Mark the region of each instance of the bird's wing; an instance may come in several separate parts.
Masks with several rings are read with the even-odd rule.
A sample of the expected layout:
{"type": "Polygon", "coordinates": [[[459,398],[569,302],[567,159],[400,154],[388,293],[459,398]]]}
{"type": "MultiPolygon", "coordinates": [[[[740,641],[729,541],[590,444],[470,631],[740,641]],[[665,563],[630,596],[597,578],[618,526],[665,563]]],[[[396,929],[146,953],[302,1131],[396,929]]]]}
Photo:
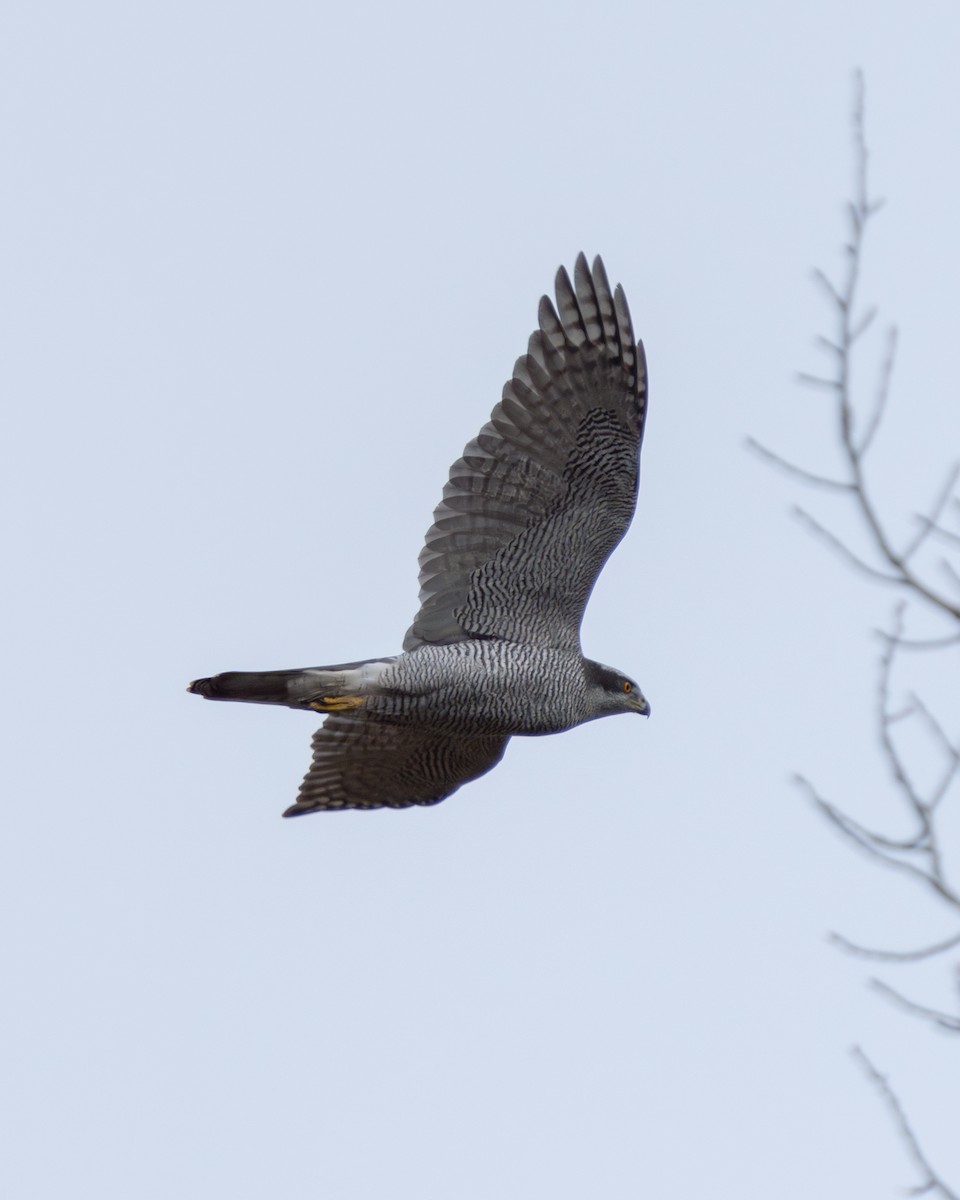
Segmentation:
{"type": "Polygon", "coordinates": [[[287,818],[322,810],[394,808],[434,804],[444,799],[464,784],[491,769],[502,758],[508,738],[500,736],[471,737],[447,735],[415,725],[397,723],[360,714],[331,714],[313,736],[313,762],[301,785],[297,801],[282,814],[287,818]]]}
{"type": "Polygon", "coordinates": [[[643,346],[635,341],[623,288],[611,291],[601,259],[596,257],[591,271],[582,253],[576,263],[573,285],[562,267],[556,277],[557,308],[544,296],[539,307],[539,324],[488,422],[453,466],[420,556],[420,609],[405,639],[404,650],[483,635],[577,650],[583,611],[600,570],[628,527],[635,509],[647,389],[643,346]]]}

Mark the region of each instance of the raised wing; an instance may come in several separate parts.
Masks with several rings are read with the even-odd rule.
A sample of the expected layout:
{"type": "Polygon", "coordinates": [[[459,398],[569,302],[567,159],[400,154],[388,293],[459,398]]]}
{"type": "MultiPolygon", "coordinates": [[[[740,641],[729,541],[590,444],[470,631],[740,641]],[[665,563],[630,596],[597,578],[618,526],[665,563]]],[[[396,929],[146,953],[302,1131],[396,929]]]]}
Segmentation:
{"type": "Polygon", "coordinates": [[[599,256],[590,269],[582,253],[575,262],[575,287],[562,267],[556,277],[557,308],[544,296],[539,307],[539,324],[488,422],[453,466],[420,556],[420,609],[404,641],[404,650],[484,635],[577,650],[583,612],[599,571],[629,526],[635,507],[639,473],[639,455],[646,409],[646,368],[642,345],[635,341],[623,288],[612,293],[599,256]]]}
{"type": "Polygon", "coordinates": [[[502,758],[508,737],[447,736],[408,723],[402,724],[361,714],[349,715],[329,715],[313,738],[313,762],[301,786],[297,801],[282,815],[292,817],[323,810],[394,808],[434,804],[446,798],[464,784],[491,769],[502,758]]]}

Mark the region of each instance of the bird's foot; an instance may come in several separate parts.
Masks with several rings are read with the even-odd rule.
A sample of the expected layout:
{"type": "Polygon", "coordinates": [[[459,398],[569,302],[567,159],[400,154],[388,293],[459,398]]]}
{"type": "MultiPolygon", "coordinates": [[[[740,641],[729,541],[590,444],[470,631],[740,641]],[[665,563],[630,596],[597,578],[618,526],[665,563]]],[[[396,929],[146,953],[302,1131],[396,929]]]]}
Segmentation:
{"type": "Polygon", "coordinates": [[[344,712],[358,708],[365,704],[365,698],[361,696],[326,696],[310,702],[309,707],[317,712],[330,713],[344,712]]]}

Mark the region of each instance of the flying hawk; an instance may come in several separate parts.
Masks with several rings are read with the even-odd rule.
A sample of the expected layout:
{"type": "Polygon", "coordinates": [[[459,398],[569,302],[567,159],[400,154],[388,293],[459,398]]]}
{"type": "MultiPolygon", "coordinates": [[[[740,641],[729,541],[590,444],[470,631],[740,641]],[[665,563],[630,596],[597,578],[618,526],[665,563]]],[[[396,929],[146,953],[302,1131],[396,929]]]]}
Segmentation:
{"type": "Polygon", "coordinates": [[[581,253],[572,280],[562,267],[556,277],[556,306],[544,295],[539,306],[539,324],[489,420],[454,464],[420,556],[420,608],[398,655],[333,666],[262,672],[229,672],[191,682],[188,690],[206,698],[280,705],[329,715],[313,737],[313,762],[286,817],[326,810],[392,808],[435,804],[497,764],[511,735],[548,735],[615,712],[649,714],[651,708],[632,677],[582,656],[579,631],[586,603],[603,564],[626,532],[635,510],[648,381],[643,346],[635,340],[623,289],[611,290],[599,256],[591,269],[581,253]]]}

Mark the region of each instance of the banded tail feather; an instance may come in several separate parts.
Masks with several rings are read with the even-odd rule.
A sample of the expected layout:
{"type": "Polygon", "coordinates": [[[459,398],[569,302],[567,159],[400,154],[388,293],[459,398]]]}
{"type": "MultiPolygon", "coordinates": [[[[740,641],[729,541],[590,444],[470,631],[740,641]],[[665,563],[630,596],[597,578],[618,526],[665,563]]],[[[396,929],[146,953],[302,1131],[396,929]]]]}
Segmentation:
{"type": "Polygon", "coordinates": [[[190,682],[187,691],[207,699],[278,705],[321,712],[327,712],[356,707],[375,690],[382,674],[395,660],[391,657],[330,666],[256,672],[228,672],[190,682]]]}
{"type": "Polygon", "coordinates": [[[187,687],[188,692],[200,695],[207,699],[296,706],[299,701],[291,696],[291,685],[306,674],[302,669],[261,672],[227,672],[193,681],[187,687]]]}

